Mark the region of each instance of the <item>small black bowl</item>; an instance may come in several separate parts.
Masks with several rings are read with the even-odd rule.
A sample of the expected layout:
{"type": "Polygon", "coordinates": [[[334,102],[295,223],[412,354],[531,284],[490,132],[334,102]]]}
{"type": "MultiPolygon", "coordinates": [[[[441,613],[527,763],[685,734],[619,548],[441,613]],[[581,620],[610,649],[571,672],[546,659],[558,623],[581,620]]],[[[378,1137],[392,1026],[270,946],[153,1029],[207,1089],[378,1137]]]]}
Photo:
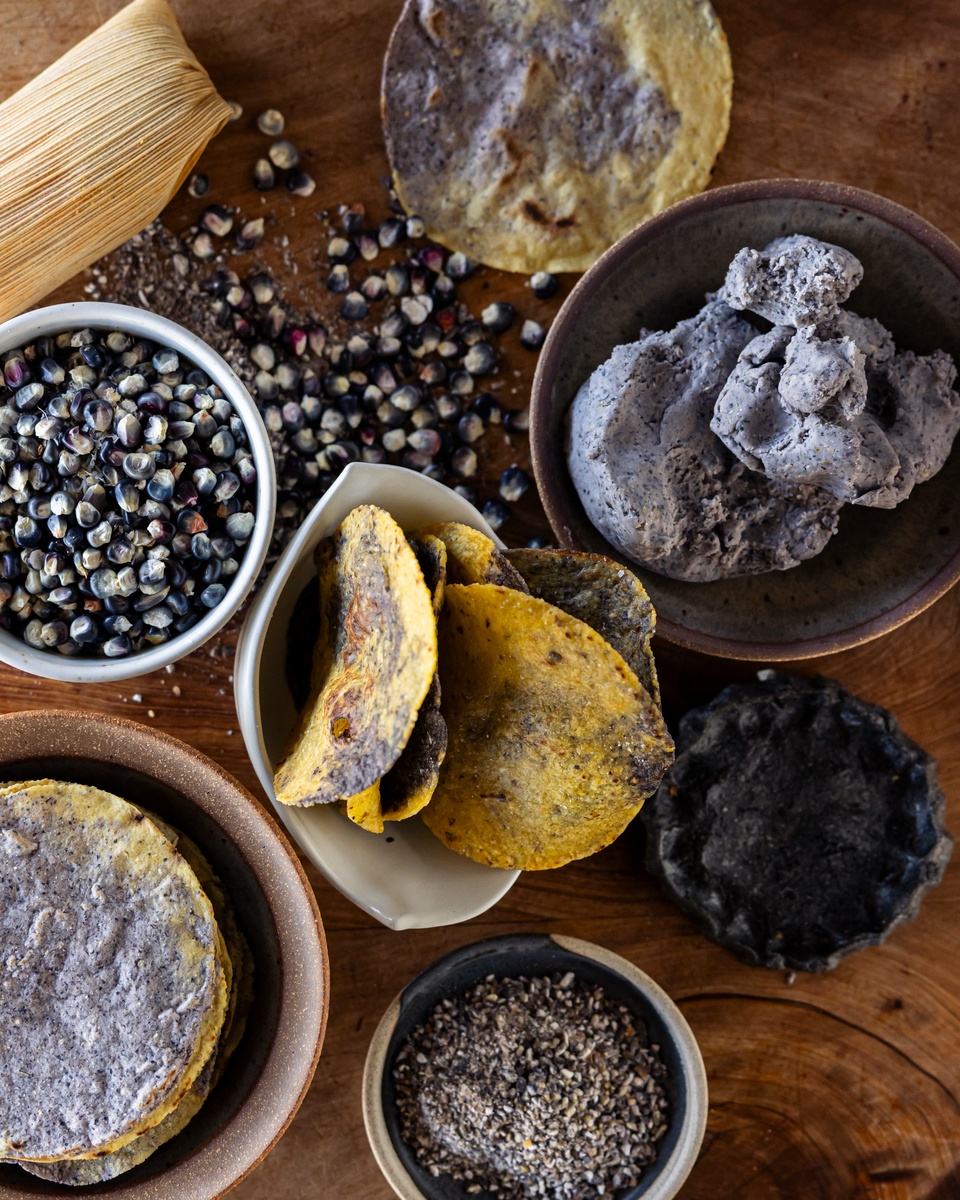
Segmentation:
{"type": "Polygon", "coordinates": [[[705,1128],[707,1112],[707,1082],[700,1051],[680,1011],[656,983],[628,961],[593,943],[558,935],[510,934],[473,943],[447,954],[418,975],[390,1005],[373,1036],[365,1067],[363,1087],[364,1120],[370,1145],[383,1174],[401,1200],[473,1200],[463,1184],[447,1176],[432,1177],[401,1138],[392,1071],[397,1054],[408,1037],[440,1001],[461,994],[486,977],[540,976],[569,971],[590,983],[601,985],[610,998],[625,1005],[647,1028],[651,1042],[658,1044],[667,1070],[666,1086],[670,1104],[670,1124],[655,1161],[636,1186],[619,1194],[618,1200],[668,1200],[677,1194],[697,1156],[705,1128]]]}

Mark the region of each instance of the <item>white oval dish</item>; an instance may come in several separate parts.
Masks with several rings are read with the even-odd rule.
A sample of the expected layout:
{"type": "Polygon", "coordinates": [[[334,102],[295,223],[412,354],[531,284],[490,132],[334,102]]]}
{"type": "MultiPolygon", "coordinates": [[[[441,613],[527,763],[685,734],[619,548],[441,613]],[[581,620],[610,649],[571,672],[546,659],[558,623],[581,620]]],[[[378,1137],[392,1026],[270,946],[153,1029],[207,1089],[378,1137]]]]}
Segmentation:
{"type": "Polygon", "coordinates": [[[406,531],[440,521],[458,521],[480,530],[502,547],[502,543],[471,504],[447,487],[406,468],[355,463],[348,466],[311,512],[278,561],[247,616],[238,642],[234,679],[235,700],[242,736],[259,780],[283,822],[314,865],[349,899],[392,929],[429,928],[462,922],[487,910],[507,892],[520,873],[483,866],[448,849],[417,818],[392,823],[378,836],[353,825],[333,804],[301,808],[279,804],[273,788],[274,774],[298,715],[285,675],[286,637],[293,608],[304,587],[314,577],[313,550],[322,539],[333,534],[345,517],[360,504],[374,504],[387,510],[406,531]]]}
{"type": "Polygon", "coordinates": [[[195,335],[168,319],[148,311],[124,305],[92,302],[58,304],[28,312],[0,325],[0,354],[31,343],[36,338],[84,328],[121,330],[176,349],[212,379],[243,420],[257,473],[256,525],[242,560],[222,602],[190,629],[160,645],[122,658],[68,657],[53,651],[37,650],[0,627],[0,661],[39,677],[73,683],[120,681],[144,675],[185,657],[217,633],[239,609],[261,570],[270,545],[276,508],[276,480],[273,456],[266,431],[255,404],[239,377],[221,356],[195,335]]]}

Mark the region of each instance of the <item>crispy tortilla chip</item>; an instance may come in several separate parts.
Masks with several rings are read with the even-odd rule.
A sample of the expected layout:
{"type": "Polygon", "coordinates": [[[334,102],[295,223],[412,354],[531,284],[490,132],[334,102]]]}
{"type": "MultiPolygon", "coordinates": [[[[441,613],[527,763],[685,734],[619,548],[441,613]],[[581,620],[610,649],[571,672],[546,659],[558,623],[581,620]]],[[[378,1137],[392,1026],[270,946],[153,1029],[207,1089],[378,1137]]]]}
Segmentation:
{"type": "Polygon", "coordinates": [[[704,189],[728,130],[732,88],[730,52],[717,14],[704,0],[407,0],[392,34],[384,64],[381,99],[385,136],[396,190],[406,210],[422,215],[430,238],[508,272],[583,271],[614,241],[671,203],[704,189]]]}
{"type": "Polygon", "coordinates": [[[486,535],[467,525],[456,522],[447,522],[426,527],[415,535],[419,540],[430,534],[441,540],[446,545],[446,582],[452,584],[474,584],[485,583],[501,585],[525,592],[529,590],[521,575],[510,563],[503,552],[486,535]]]}
{"type": "MultiPolygon", "coordinates": [[[[344,815],[371,832],[382,833],[384,820],[399,820],[414,815],[429,801],[435,787],[446,746],[446,726],[440,711],[439,679],[435,671],[427,697],[420,709],[413,732],[397,762],[380,782],[356,796],[338,802],[344,815]]],[[[314,578],[303,590],[292,615],[287,657],[287,678],[298,706],[302,707],[309,695],[310,668],[304,669],[304,645],[315,645],[319,627],[319,578],[314,578]]],[[[446,546],[439,538],[428,534],[421,539],[410,541],[431,595],[435,616],[442,607],[447,555],[446,546]]],[[[332,539],[328,539],[319,556],[323,563],[332,549],[332,539]]]]}
{"type": "MultiPolygon", "coordinates": [[[[381,813],[384,821],[403,820],[416,814],[429,802],[436,787],[447,744],[447,727],[442,714],[439,674],[435,674],[426,698],[418,714],[417,721],[411,738],[394,767],[381,779],[380,792],[381,813]]],[[[411,541],[430,591],[435,615],[442,609],[446,583],[447,551],[444,542],[434,535],[426,534],[420,539],[411,541]]]]}
{"type": "Polygon", "coordinates": [[[318,548],[321,583],[321,629],[316,648],[312,692],[285,756],[276,770],[275,789],[279,802],[292,805],[309,805],[348,799],[365,791],[393,766],[408,741],[437,666],[436,625],[429,592],[414,553],[399,526],[388,513],[373,506],[361,506],[347,516],[329,545],[318,548]]]}
{"type": "Polygon", "coordinates": [[[435,675],[426,699],[420,710],[414,731],[398,762],[380,782],[380,800],[383,821],[403,820],[421,811],[429,802],[436,788],[447,746],[447,726],[441,710],[441,693],[439,677],[435,675]]]}
{"type": "Polygon", "coordinates": [[[674,746],[659,711],[620,654],[589,626],[535,597],[492,585],[449,586],[439,624],[443,708],[449,730],[448,752],[436,792],[422,815],[429,828],[451,848],[489,866],[517,869],[547,869],[593,853],[615,840],[636,814],[670,763],[674,746]]]}
{"type": "Polygon", "coordinates": [[[384,829],[380,798],[381,781],[377,780],[372,785],[356,795],[337,801],[340,811],[354,823],[373,833],[382,833],[384,829]]]}
{"type": "Polygon", "coordinates": [[[517,549],[506,551],[506,556],[528,584],[531,593],[591,626],[620,653],[659,707],[661,700],[651,641],[655,631],[656,613],[639,579],[620,563],[601,555],[564,550],[517,549]]]}

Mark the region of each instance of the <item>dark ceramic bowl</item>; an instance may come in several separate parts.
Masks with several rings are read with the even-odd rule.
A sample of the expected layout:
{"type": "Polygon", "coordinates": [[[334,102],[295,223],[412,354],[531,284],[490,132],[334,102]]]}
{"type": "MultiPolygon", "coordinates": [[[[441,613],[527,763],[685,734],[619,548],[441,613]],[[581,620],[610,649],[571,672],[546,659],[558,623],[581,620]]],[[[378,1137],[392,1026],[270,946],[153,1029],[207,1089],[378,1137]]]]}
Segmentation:
{"type": "Polygon", "coordinates": [[[400,1136],[392,1074],[394,1060],[405,1040],[441,1000],[459,995],[491,974],[500,977],[533,976],[572,970],[578,977],[602,986],[609,997],[620,1002],[646,1024],[651,1041],[659,1045],[668,1073],[667,1087],[671,1117],[656,1160],[635,1187],[619,1194],[617,1200],[669,1200],[677,1194],[695,1161],[703,1138],[708,1108],[706,1076],[699,1048],[679,1009],[652,979],[626,960],[595,944],[558,935],[521,934],[496,937],[470,944],[443,957],[418,975],[391,1004],[373,1035],[362,1080],[364,1119],[371,1148],[385,1177],[401,1200],[472,1200],[464,1185],[446,1176],[433,1177],[419,1162],[400,1136]]]}
{"type": "Polygon", "coordinates": [[[0,717],[0,781],[48,777],[98,786],[149,808],[194,839],[229,890],[255,961],[255,998],[242,1041],[207,1101],[184,1131],[164,1145],[142,1165],[106,1184],[75,1189],[43,1181],[12,1165],[0,1165],[0,1200],[67,1195],[132,1200],[207,1200],[223,1195],[257,1165],[284,1132],[306,1093],[318,1061],[327,1019],[329,973],[324,934],[313,893],[296,857],[277,825],[242,786],[212,761],[180,741],[127,720],[79,712],[44,711],[15,713],[0,717]]]}
{"type": "Polygon", "coordinates": [[[708,583],[680,582],[633,564],[610,545],[588,520],[566,468],[564,449],[565,416],[580,386],[618,344],[635,340],[640,328],[665,329],[700,309],[705,292],[717,289],[734,254],[744,246],[761,247],[778,235],[801,232],[848,247],[862,260],[865,277],[848,304],[859,315],[877,318],[891,330],[898,348],[924,353],[943,348],[960,361],[960,248],[916,214],[874,194],[830,182],[770,180],[717,188],[676,205],[639,227],[607,251],[574,287],[553,324],[539,360],[531,402],[531,448],[535,476],[551,527],[562,546],[606,554],[624,562],[640,576],[658,612],[657,634],[684,646],[720,656],[764,661],[796,659],[835,652],[874,638],[913,618],[960,579],[960,448],[955,448],[943,470],[893,511],[844,506],[838,532],[820,555],[792,569],[708,583]]]}

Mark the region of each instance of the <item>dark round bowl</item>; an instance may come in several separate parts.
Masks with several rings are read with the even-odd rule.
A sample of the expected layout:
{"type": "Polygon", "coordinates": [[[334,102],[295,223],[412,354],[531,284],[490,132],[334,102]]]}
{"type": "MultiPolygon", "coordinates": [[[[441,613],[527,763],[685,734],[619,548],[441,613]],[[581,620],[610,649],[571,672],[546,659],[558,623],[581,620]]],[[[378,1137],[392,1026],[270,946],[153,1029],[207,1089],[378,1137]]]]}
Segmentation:
{"type": "Polygon", "coordinates": [[[628,961],[593,943],[558,935],[508,934],[469,944],[446,955],[424,970],[401,992],[384,1015],[372,1039],[365,1067],[363,1086],[364,1119],[371,1148],[388,1182],[402,1200],[472,1200],[466,1185],[443,1175],[434,1178],[400,1137],[392,1071],[396,1056],[406,1039],[440,1001],[460,994],[490,975],[499,977],[534,976],[571,971],[588,982],[601,985],[609,997],[623,1004],[646,1025],[651,1042],[658,1044],[669,1075],[666,1084],[670,1105],[670,1125],[660,1144],[657,1159],[635,1187],[618,1194],[618,1200],[668,1200],[677,1194],[696,1159],[704,1133],[708,1108],[706,1076],[700,1051],[681,1012],[655,982],[628,961]]]}
{"type": "Polygon", "coordinates": [[[865,277],[848,304],[857,314],[877,318],[892,331],[897,347],[924,354],[942,348],[960,362],[960,248],[916,214],[873,193],[830,182],[771,180],[737,184],[708,191],[678,204],[634,230],[604,254],[574,287],[552,326],[539,361],[532,392],[530,438],[535,477],[549,521],[561,546],[609,555],[630,567],[641,579],[658,612],[657,634],[680,645],[720,656],[761,661],[798,659],[835,652],[875,638],[913,618],[960,579],[960,449],[955,448],[942,471],[892,511],[844,505],[838,532],[820,555],[789,570],[707,583],[678,582],[631,562],[605,540],[586,516],[565,464],[565,416],[580,386],[618,344],[634,341],[640,328],[665,329],[700,310],[705,292],[717,289],[735,252],[746,245],[759,248],[775,237],[799,231],[847,247],[862,260],[865,277]]]}
{"type": "Polygon", "coordinates": [[[66,1195],[132,1200],[212,1200],[230,1190],[261,1161],[285,1130],[305,1095],[317,1065],[327,1020],[329,976],[325,937],[313,893],[298,860],[278,826],[243,787],[209,758],[174,738],[131,721],[89,713],[49,710],[0,716],[0,782],[50,777],[100,787],[148,808],[196,841],[230,893],[254,957],[254,1002],[242,1040],[211,1095],[189,1125],[142,1164],[108,1183],[75,1189],[41,1180],[12,1165],[0,1165],[0,1200],[66,1195]]]}

